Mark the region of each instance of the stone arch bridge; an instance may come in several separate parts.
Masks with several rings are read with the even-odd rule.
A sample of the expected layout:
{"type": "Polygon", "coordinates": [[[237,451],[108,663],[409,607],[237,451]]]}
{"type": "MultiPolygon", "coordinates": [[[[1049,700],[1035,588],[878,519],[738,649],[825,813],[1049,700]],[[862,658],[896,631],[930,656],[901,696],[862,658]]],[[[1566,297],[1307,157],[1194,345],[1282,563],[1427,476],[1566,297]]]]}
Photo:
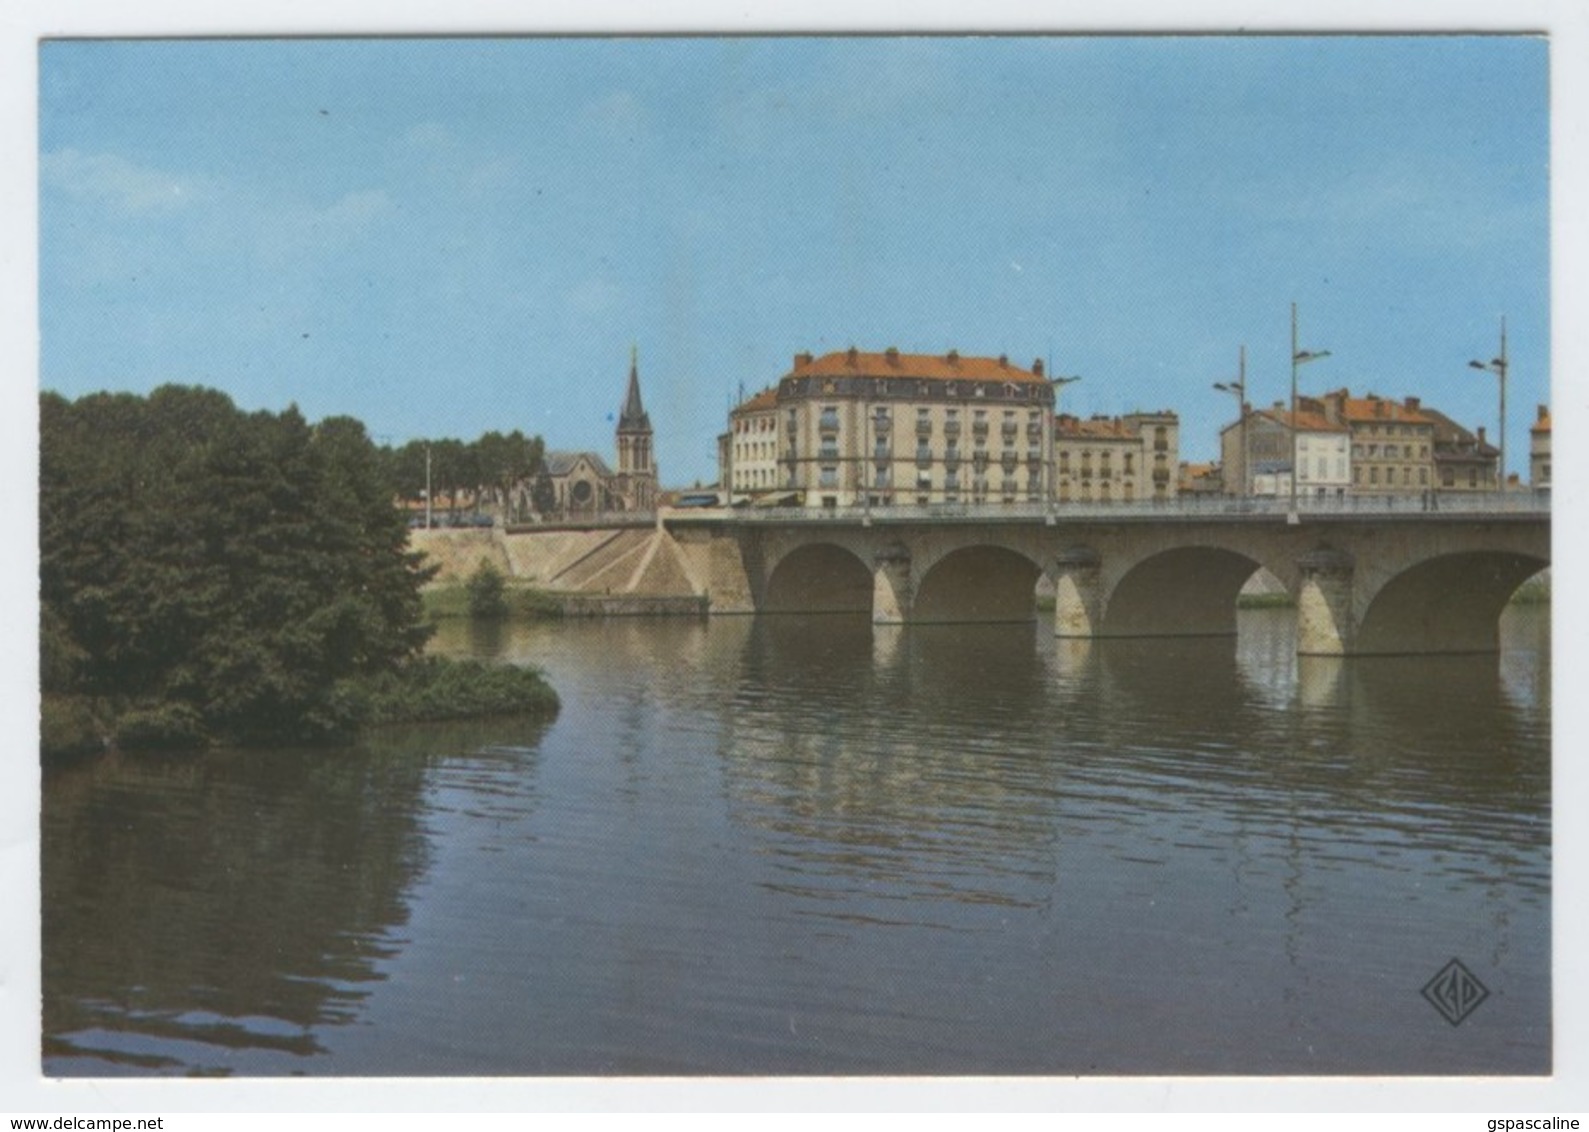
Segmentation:
{"type": "MultiPolygon", "coordinates": [[[[1039,581],[1045,578],[1054,592],[1053,632],[1064,637],[1141,637],[1234,634],[1238,591],[1262,567],[1279,579],[1296,604],[1300,654],[1357,655],[1488,651],[1498,647],[1498,616],[1520,583],[1549,565],[1549,505],[1536,499],[1461,501],[1427,511],[1416,496],[1410,500],[1357,500],[1352,506],[1290,515],[1270,501],[1189,506],[1100,508],[1086,514],[1000,510],[880,509],[874,514],[799,512],[668,514],[662,522],[686,550],[709,543],[719,564],[734,563],[744,572],[738,612],[869,612],[877,624],[1030,621],[1039,581]]],[[[714,612],[736,612],[736,602],[712,598],[714,612]]]]}

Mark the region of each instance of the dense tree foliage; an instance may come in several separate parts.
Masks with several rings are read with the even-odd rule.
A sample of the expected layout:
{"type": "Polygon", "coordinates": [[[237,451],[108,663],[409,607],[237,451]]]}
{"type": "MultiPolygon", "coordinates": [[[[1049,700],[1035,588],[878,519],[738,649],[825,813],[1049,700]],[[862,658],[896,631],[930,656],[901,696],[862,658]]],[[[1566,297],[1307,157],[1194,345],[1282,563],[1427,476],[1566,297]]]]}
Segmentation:
{"type": "Polygon", "coordinates": [[[447,511],[455,514],[462,504],[476,510],[490,505],[511,521],[529,510],[549,511],[531,500],[531,484],[545,475],[544,444],[540,437],[528,437],[516,429],[508,434],[490,430],[471,443],[452,438],[410,441],[399,448],[382,449],[392,492],[404,500],[421,501],[427,488],[427,452],[429,460],[429,487],[436,499],[445,501],[447,511]]]}
{"type": "Polygon", "coordinates": [[[41,644],[47,727],[88,714],[128,744],[161,745],[218,738],[249,742],[313,740],[344,732],[360,722],[350,683],[390,671],[418,653],[429,631],[422,625],[419,588],[429,575],[407,546],[406,523],[393,505],[389,461],[352,418],[333,418],[311,426],[297,411],[244,413],[216,391],[167,385],[148,395],[94,394],[73,402],[48,392],[41,397],[41,644]]]}

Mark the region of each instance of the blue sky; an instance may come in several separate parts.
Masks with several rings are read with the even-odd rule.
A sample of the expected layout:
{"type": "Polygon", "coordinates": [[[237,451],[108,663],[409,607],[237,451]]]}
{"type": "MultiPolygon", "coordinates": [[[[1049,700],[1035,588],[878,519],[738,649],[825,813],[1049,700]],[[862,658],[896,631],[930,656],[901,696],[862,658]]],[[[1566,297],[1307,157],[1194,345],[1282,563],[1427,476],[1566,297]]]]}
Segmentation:
{"type": "Polygon", "coordinates": [[[1065,388],[1064,408],[1085,414],[1172,407],[1183,416],[1183,456],[1206,460],[1233,405],[1209,385],[1233,378],[1243,343],[1254,401],[1287,396],[1290,302],[1300,304],[1303,346],[1333,355],[1303,370],[1303,388],[1419,396],[1470,426],[1495,425],[1496,382],[1466,364],[1495,354],[1501,313],[1510,328],[1509,467],[1526,469],[1527,426],[1550,385],[1547,45],[1541,37],[540,39],[47,42],[40,52],[41,384],[68,395],[186,381],[220,387],[245,406],[357,415],[383,440],[521,428],[560,446],[607,452],[634,343],[665,483],[709,481],[729,399],[778,379],[795,353],[848,347],[1041,356],[1084,381],[1065,388]]]}

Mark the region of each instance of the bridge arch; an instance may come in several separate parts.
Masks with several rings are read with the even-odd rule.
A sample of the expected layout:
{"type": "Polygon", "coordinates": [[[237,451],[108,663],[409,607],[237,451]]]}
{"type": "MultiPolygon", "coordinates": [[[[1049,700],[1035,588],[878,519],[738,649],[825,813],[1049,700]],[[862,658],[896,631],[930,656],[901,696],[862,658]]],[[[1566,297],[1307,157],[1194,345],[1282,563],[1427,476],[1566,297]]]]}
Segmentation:
{"type": "Polygon", "coordinates": [[[1043,570],[1026,555],[1005,546],[976,544],[953,549],[937,558],[923,571],[916,589],[911,620],[919,623],[990,622],[1010,622],[1031,621],[1035,615],[1036,584],[1043,570]]]}
{"type": "Polygon", "coordinates": [[[1418,562],[1391,576],[1368,598],[1357,628],[1353,651],[1358,654],[1485,652],[1498,650],[1500,617],[1513,594],[1522,583],[1550,564],[1543,558],[1515,551],[1475,550],[1441,554],[1418,562]]]}
{"type": "Polygon", "coordinates": [[[774,613],[863,613],[872,611],[873,576],[869,567],[854,551],[833,542],[804,543],[780,557],[768,575],[760,611],[774,613]]]}
{"type": "Polygon", "coordinates": [[[1114,585],[1105,603],[1101,631],[1105,636],[1203,636],[1236,634],[1237,597],[1245,584],[1266,563],[1232,548],[1210,545],[1190,545],[1162,550],[1140,559],[1127,568],[1114,585]]]}

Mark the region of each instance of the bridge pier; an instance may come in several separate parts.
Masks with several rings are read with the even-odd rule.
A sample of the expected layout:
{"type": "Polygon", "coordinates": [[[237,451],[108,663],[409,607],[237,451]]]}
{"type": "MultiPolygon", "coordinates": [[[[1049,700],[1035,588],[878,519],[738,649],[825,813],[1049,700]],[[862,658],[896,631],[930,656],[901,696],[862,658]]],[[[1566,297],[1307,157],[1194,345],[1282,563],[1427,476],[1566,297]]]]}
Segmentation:
{"type": "Polygon", "coordinates": [[[1356,561],[1344,551],[1322,546],[1303,555],[1298,561],[1300,581],[1297,597],[1297,653],[1304,656],[1343,656],[1352,654],[1356,632],[1353,583],[1356,561]]]}
{"type": "Polygon", "coordinates": [[[896,541],[873,554],[873,588],[872,619],[874,624],[883,625],[903,624],[910,620],[914,602],[914,586],[911,574],[912,562],[910,551],[901,543],[896,541]]]}
{"type": "Polygon", "coordinates": [[[1097,551],[1088,546],[1073,546],[1062,551],[1055,557],[1055,579],[1054,636],[1065,638],[1089,638],[1101,635],[1103,600],[1101,572],[1101,557],[1097,551]]]}

